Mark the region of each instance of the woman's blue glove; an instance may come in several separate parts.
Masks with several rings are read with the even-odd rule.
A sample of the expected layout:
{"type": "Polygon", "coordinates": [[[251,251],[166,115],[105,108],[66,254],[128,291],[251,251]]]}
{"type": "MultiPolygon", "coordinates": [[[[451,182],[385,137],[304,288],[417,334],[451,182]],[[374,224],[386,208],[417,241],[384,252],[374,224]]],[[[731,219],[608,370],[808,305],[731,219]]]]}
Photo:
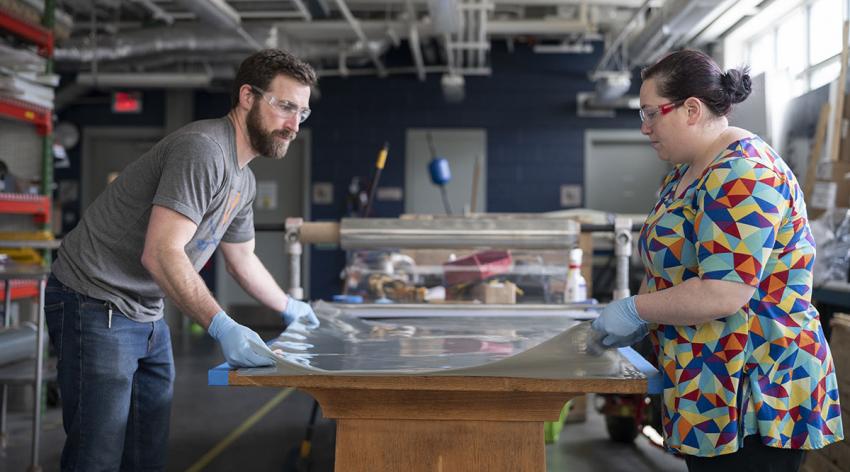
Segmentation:
{"type": "Polygon", "coordinates": [[[606,347],[621,347],[630,346],[641,340],[648,332],[647,322],[639,317],[635,304],[635,295],[627,298],[613,301],[604,308],[597,319],[593,321],[592,328],[599,333],[602,338],[602,344],[606,347]]]}
{"type": "Polygon", "coordinates": [[[249,340],[254,342],[260,346],[265,346],[265,344],[256,332],[236,322],[223,311],[219,311],[213,318],[208,329],[209,334],[218,341],[227,362],[231,367],[257,367],[274,365],[274,361],[269,357],[264,357],[256,353],[252,348],[249,340]]]}
{"type": "Polygon", "coordinates": [[[311,306],[304,302],[289,297],[286,308],[281,314],[282,319],[285,325],[288,326],[298,321],[311,330],[319,327],[320,323],[311,306]]]}

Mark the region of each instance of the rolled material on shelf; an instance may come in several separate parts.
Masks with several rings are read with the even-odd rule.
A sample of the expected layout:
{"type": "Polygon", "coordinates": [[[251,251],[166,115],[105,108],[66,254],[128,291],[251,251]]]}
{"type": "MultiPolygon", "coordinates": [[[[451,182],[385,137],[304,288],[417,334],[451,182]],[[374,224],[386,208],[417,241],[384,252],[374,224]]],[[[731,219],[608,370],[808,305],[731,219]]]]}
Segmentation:
{"type": "Polygon", "coordinates": [[[0,328],[0,365],[11,363],[26,359],[34,358],[36,353],[36,329],[34,325],[29,324],[25,324],[17,327],[7,328],[0,328]]]}
{"type": "Polygon", "coordinates": [[[340,239],[340,224],[337,222],[304,222],[300,229],[300,240],[305,243],[339,243],[340,239]]]}
{"type": "Polygon", "coordinates": [[[412,248],[423,249],[487,248],[492,249],[568,249],[577,245],[580,227],[575,221],[558,219],[450,218],[411,220],[388,218],[348,218],[342,220],[340,227],[340,240],[342,249],[412,248]]]}

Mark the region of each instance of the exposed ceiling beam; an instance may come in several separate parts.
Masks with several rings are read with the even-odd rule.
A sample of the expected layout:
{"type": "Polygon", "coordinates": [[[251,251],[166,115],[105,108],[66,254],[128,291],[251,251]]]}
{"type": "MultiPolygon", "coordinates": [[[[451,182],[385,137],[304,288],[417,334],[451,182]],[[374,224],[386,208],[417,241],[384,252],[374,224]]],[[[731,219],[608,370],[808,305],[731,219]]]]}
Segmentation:
{"type": "Polygon", "coordinates": [[[382,77],[386,76],[385,68],[381,60],[378,56],[376,51],[369,47],[369,40],[362,29],[358,20],[353,15],[346,4],[344,0],[336,0],[336,4],[339,9],[348,22],[351,28],[367,49],[370,58],[375,66],[379,76],[382,77]]]}

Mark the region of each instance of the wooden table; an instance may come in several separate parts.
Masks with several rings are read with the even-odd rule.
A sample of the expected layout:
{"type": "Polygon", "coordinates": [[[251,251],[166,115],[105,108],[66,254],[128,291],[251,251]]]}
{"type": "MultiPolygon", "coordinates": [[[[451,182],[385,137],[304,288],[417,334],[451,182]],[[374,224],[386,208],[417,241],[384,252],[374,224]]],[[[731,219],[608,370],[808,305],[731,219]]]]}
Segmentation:
{"type": "Polygon", "coordinates": [[[349,376],[327,375],[288,376],[278,375],[243,375],[223,364],[209,371],[209,385],[291,387],[306,391],[320,403],[325,417],[335,419],[337,424],[335,470],[349,472],[369,471],[546,471],[543,422],[557,420],[565,402],[578,395],[589,393],[608,393],[631,394],[660,390],[660,378],[656,370],[630,348],[619,350],[635,368],[634,375],[621,378],[595,378],[560,380],[507,377],[445,376],[349,376]]]}

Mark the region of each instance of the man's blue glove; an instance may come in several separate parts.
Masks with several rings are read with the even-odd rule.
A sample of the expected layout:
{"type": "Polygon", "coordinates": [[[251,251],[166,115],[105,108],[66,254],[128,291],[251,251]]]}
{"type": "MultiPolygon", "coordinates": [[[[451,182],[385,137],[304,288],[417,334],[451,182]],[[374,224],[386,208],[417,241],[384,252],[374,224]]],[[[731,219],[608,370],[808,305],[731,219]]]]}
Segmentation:
{"type": "Polygon", "coordinates": [[[282,319],[285,325],[289,326],[297,321],[301,323],[309,329],[314,329],[319,327],[320,323],[311,306],[307,303],[289,297],[286,308],[281,314],[282,319]]]}
{"type": "Polygon", "coordinates": [[[224,356],[228,364],[233,367],[257,367],[274,365],[274,361],[269,357],[264,357],[256,353],[250,345],[249,340],[253,341],[261,346],[266,345],[256,332],[236,322],[223,311],[219,311],[213,318],[208,329],[208,333],[219,342],[224,356]]]}
{"type": "Polygon", "coordinates": [[[623,347],[632,345],[641,340],[648,332],[647,322],[639,317],[635,304],[635,295],[627,298],[614,301],[608,304],[592,324],[592,328],[599,333],[602,338],[602,344],[606,347],[623,347]]]}

